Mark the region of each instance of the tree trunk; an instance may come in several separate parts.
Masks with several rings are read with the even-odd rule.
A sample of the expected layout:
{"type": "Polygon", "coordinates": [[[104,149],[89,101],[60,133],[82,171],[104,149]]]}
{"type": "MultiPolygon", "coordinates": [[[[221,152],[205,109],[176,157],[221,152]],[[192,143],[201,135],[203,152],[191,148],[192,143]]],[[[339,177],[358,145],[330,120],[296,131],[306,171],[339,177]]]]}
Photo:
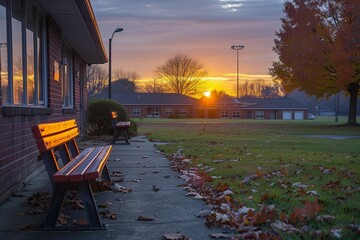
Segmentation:
{"type": "Polygon", "coordinates": [[[350,83],[348,89],[348,90],[350,94],[350,102],[349,111],[348,120],[347,124],[350,125],[354,126],[357,125],[356,119],[357,115],[357,99],[359,88],[359,84],[357,83],[350,83]]]}

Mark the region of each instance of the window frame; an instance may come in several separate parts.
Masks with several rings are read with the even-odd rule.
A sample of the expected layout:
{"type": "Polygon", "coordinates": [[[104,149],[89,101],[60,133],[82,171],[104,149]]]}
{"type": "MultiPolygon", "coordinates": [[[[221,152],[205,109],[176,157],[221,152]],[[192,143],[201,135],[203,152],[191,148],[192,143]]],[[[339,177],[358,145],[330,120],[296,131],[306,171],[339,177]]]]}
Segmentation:
{"type": "Polygon", "coordinates": [[[228,118],[229,118],[229,111],[224,110],[220,112],[220,118],[225,118],[223,119],[228,118]]]}
{"type": "Polygon", "coordinates": [[[132,108],[132,115],[133,117],[137,117],[141,116],[141,109],[139,107],[136,107],[132,108]]]}
{"type": "Polygon", "coordinates": [[[255,111],[255,119],[261,120],[264,119],[264,111],[255,111]]]}
{"type": "MultiPolygon", "coordinates": [[[[46,107],[48,104],[47,98],[48,94],[47,89],[47,82],[46,35],[46,20],[44,12],[40,6],[35,5],[33,1],[20,1],[20,9],[14,9],[13,1],[0,1],[1,6],[5,7],[6,13],[5,19],[6,21],[6,27],[7,67],[7,78],[8,84],[6,90],[5,98],[3,98],[3,92],[0,93],[1,99],[0,106],[8,108],[11,107],[24,107],[29,108],[36,107],[46,107]],[[20,22],[21,28],[20,32],[21,36],[20,40],[22,68],[22,86],[21,101],[15,103],[14,73],[13,75],[14,65],[14,42],[12,21],[15,19],[20,22]],[[28,92],[28,84],[29,80],[28,71],[28,45],[29,41],[32,42],[31,50],[33,62],[33,73],[34,83],[32,92],[28,92]],[[28,41],[28,32],[32,33],[32,39],[28,41]],[[21,12],[13,15],[13,11],[21,12]],[[32,99],[29,99],[29,94],[32,94],[32,99]],[[29,14],[29,11],[32,17],[28,18],[29,14]],[[39,99],[41,95],[43,99],[39,99]],[[17,18],[14,17],[16,14],[17,18]]],[[[37,113],[42,111],[29,111],[31,112],[37,113]]],[[[14,112],[12,111],[4,111],[7,112],[14,112]]]]}

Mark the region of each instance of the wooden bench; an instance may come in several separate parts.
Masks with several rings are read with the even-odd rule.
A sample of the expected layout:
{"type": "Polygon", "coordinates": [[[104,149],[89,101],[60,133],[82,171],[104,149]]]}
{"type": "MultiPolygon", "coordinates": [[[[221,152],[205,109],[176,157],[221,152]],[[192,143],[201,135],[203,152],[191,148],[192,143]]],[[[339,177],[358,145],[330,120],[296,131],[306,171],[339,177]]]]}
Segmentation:
{"type": "Polygon", "coordinates": [[[40,153],[40,156],[43,161],[53,188],[53,195],[51,204],[45,221],[42,227],[45,229],[70,229],[74,230],[83,229],[107,229],[106,225],[102,224],[91,188],[90,181],[100,177],[106,180],[110,181],[109,173],[106,164],[112,149],[112,145],[97,147],[86,148],[80,153],[75,138],[79,135],[79,131],[75,119],[61,122],[39,124],[31,128],[40,153]],[[86,224],[71,226],[58,226],[57,222],[67,190],[75,190],[79,190],[80,197],[83,202],[86,213],[86,224]],[[61,158],[63,163],[61,168],[57,158],[61,158]]]}
{"type": "Polygon", "coordinates": [[[112,111],[114,112],[111,112],[111,120],[112,126],[114,130],[114,134],[112,140],[111,139],[111,144],[115,144],[115,143],[119,138],[122,135],[126,144],[130,144],[129,140],[130,138],[129,130],[131,123],[130,121],[118,121],[118,114],[116,111],[112,111]]]}

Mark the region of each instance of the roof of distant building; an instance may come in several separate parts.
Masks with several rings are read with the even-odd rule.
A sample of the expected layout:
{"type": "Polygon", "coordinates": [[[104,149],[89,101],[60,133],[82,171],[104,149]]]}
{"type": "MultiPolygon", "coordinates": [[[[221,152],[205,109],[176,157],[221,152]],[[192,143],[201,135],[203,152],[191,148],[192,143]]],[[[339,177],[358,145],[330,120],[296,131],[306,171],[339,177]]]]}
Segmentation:
{"type": "Polygon", "coordinates": [[[306,109],[308,108],[304,106],[294,99],[283,97],[285,98],[239,98],[238,101],[242,103],[246,103],[251,105],[243,108],[246,109],[306,109]]]}
{"type": "MultiPolygon", "coordinates": [[[[112,93],[112,99],[118,102],[123,105],[193,105],[197,103],[198,99],[187,96],[181,94],[171,93],[112,93]]],[[[103,93],[96,95],[95,98],[107,98],[107,94],[103,92],[103,93]]]]}

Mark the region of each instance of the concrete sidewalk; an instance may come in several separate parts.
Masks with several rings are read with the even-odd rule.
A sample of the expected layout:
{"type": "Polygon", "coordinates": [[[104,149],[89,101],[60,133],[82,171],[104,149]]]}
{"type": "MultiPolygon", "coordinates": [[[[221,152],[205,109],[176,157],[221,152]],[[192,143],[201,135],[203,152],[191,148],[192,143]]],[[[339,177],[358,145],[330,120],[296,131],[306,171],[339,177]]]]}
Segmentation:
{"type": "MultiPolygon", "coordinates": [[[[196,218],[195,214],[204,209],[208,209],[204,202],[185,196],[186,192],[181,185],[186,183],[179,179],[177,173],[170,168],[170,162],[156,150],[153,144],[144,137],[140,136],[132,138],[130,145],[122,145],[118,143],[114,146],[108,163],[109,173],[122,171],[124,180],[117,184],[133,191],[127,193],[107,191],[95,193],[95,198],[99,204],[109,202],[113,205],[105,209],[99,208],[99,211],[108,210],[116,215],[116,219],[103,218],[103,222],[108,225],[108,230],[102,231],[41,231],[40,226],[46,215],[46,211],[37,213],[35,208],[28,205],[26,200],[36,192],[46,192],[51,194],[50,184],[46,172],[41,174],[24,187],[17,195],[10,198],[0,206],[0,239],[93,239],[164,239],[164,234],[175,233],[180,233],[189,238],[196,239],[210,239],[209,234],[222,232],[220,229],[208,229],[205,225],[205,218],[196,218]],[[152,221],[138,221],[139,216],[155,219],[152,221]],[[29,211],[37,214],[29,215],[29,211]]],[[[82,145],[91,145],[99,143],[92,141],[82,145]]],[[[120,177],[112,176],[113,180],[120,177]]]]}

